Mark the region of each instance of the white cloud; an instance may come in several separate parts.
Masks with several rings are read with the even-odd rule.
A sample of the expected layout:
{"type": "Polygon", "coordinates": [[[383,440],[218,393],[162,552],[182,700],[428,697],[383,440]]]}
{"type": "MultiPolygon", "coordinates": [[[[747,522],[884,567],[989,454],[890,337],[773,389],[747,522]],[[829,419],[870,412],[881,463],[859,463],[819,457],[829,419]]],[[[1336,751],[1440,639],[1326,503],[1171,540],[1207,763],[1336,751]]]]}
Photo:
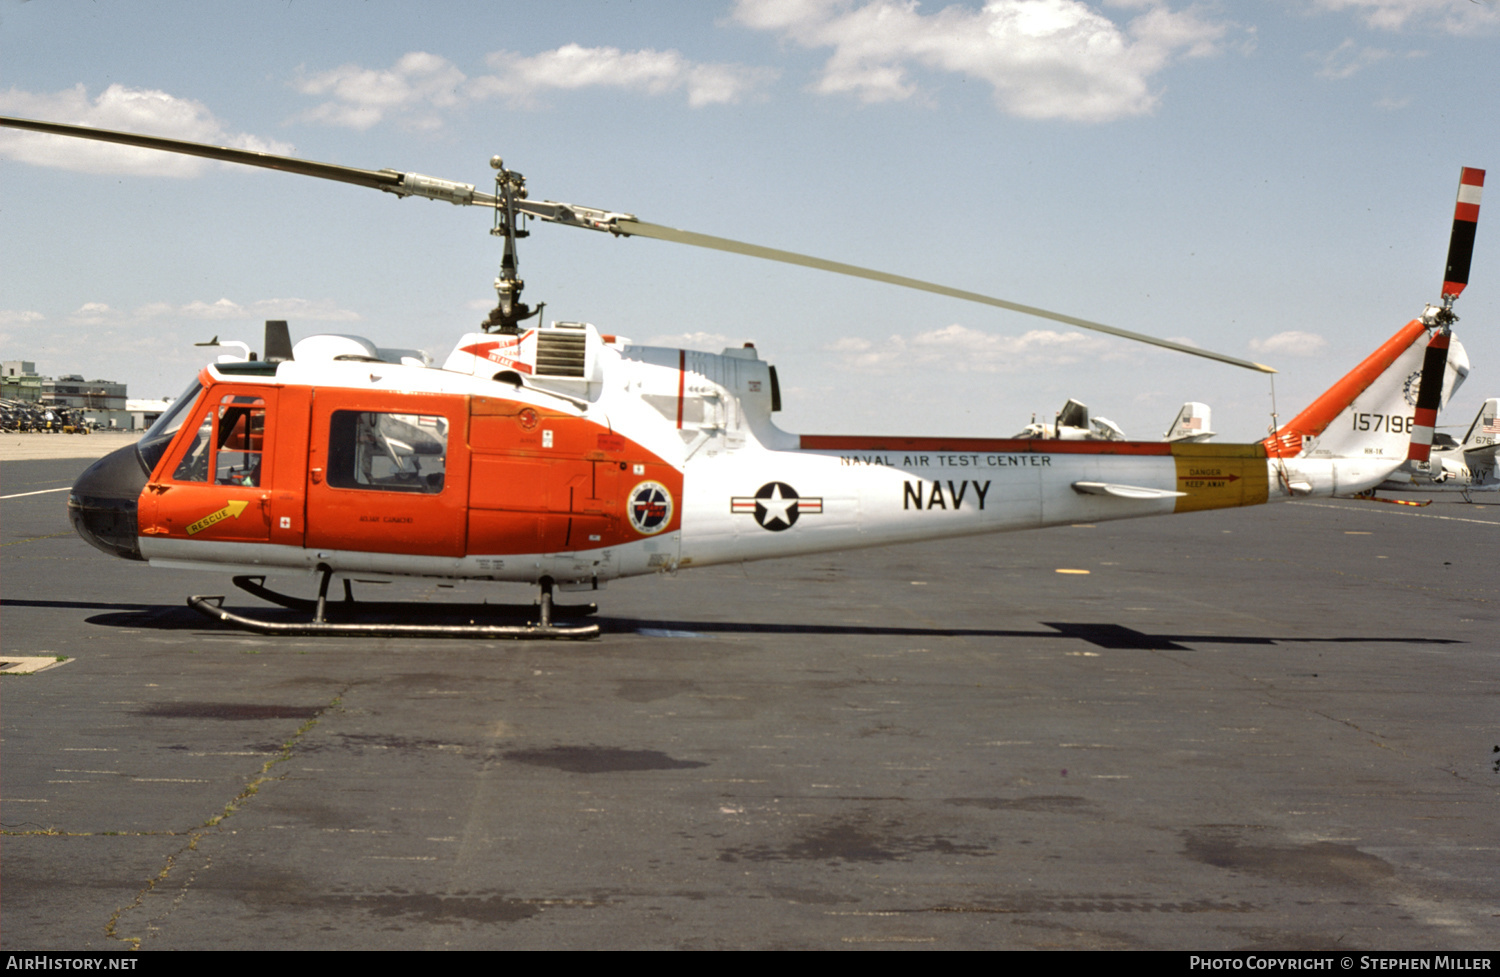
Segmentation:
{"type": "Polygon", "coordinates": [[[299,92],[328,99],[298,117],[303,120],[364,130],[390,118],[407,129],[435,129],[442,125],[442,113],[463,102],[499,98],[521,107],[536,106],[545,93],[607,87],[656,97],[681,92],[692,107],[736,102],[763,87],[776,77],[772,70],[729,64],[694,62],[673,49],[624,51],[611,47],[586,47],[572,44],[528,56],[506,51],[493,52],[485,58],[492,73],[470,78],[449,60],[423,51],[405,54],[389,69],[371,69],[352,64],[314,74],[303,74],[293,83],[299,92]]]}
{"type": "Polygon", "coordinates": [[[1322,66],[1317,73],[1319,77],[1335,80],[1346,79],[1367,68],[1392,58],[1414,59],[1427,56],[1425,51],[1410,51],[1400,54],[1384,49],[1360,45],[1352,39],[1347,39],[1333,50],[1322,54],[1316,52],[1309,54],[1310,58],[1321,62],[1322,66]]]}
{"type": "Polygon", "coordinates": [[[1351,39],[1347,39],[1336,48],[1322,55],[1311,55],[1322,62],[1322,66],[1318,72],[1319,77],[1337,80],[1344,79],[1352,76],[1362,69],[1391,57],[1392,53],[1387,50],[1359,45],[1351,39]]]}
{"type": "Polygon", "coordinates": [[[909,339],[898,334],[880,341],[848,336],[824,347],[826,351],[837,354],[847,369],[865,373],[888,374],[939,366],[950,372],[971,373],[1014,373],[1046,366],[1068,365],[1086,358],[1101,358],[1114,353],[1109,339],[1075,332],[1064,333],[1043,329],[1031,330],[1018,336],[995,335],[955,324],[918,334],[909,339]]]}
{"type": "Polygon", "coordinates": [[[1314,7],[1329,12],[1353,12],[1369,28],[1394,32],[1410,28],[1462,35],[1488,33],[1500,26],[1500,14],[1493,5],[1472,0],[1313,0],[1314,7]]]}
{"type": "Polygon", "coordinates": [[[611,88],[657,96],[682,91],[692,107],[736,102],[774,80],[774,71],[731,64],[693,62],[675,50],[658,51],[650,49],[625,51],[612,47],[585,48],[577,44],[570,44],[528,57],[502,50],[488,55],[486,61],[497,73],[475,79],[467,90],[477,97],[503,97],[518,105],[532,105],[543,93],[591,88],[611,88]]]}
{"type": "MultiPolygon", "coordinates": [[[[198,300],[181,305],[164,302],[147,303],[129,312],[116,309],[104,303],[92,302],[85,303],[68,317],[69,323],[79,325],[148,325],[173,320],[216,321],[280,319],[343,322],[359,321],[361,317],[357,312],[340,308],[330,301],[316,301],[298,298],[262,299],[243,305],[225,297],[211,303],[198,300]]],[[[40,319],[40,314],[30,313],[40,319]]]]}
{"type": "Polygon", "coordinates": [[[177,313],[188,318],[210,320],[244,318],[249,316],[243,307],[226,298],[222,298],[212,303],[206,303],[200,300],[186,304],[178,310],[163,303],[156,303],[143,307],[142,310],[149,318],[177,313]]]}
{"type": "Polygon", "coordinates": [[[1143,10],[1123,27],[1078,0],[991,0],[979,11],[957,5],[924,15],[914,0],[738,0],[733,17],[747,27],[775,32],[804,47],[834,49],[814,90],[825,94],[850,93],[868,102],[908,99],[920,93],[911,71],[917,67],[984,79],[993,87],[996,104],[1006,113],[1025,118],[1058,118],[1095,122],[1148,113],[1158,101],[1149,80],[1176,58],[1209,56],[1220,51],[1232,25],[1207,19],[1194,8],[1174,11],[1159,0],[1116,4],[1143,10]]]}
{"type": "Polygon", "coordinates": [[[26,324],[44,321],[45,317],[41,313],[30,310],[6,310],[0,309],[0,326],[26,325],[26,324]]]}
{"type": "MultiPolygon", "coordinates": [[[[0,114],[106,129],[118,130],[286,155],[293,151],[292,145],[227,130],[200,101],[175,97],[163,91],[131,88],[115,83],[91,100],[83,83],[52,94],[28,92],[14,87],[0,94],[0,114]]],[[[0,128],[0,155],[23,162],[81,172],[165,176],[184,178],[197,176],[214,163],[200,158],[74,138],[0,128]]]]}
{"type": "Polygon", "coordinates": [[[69,316],[69,322],[76,325],[86,325],[95,326],[119,320],[122,316],[118,311],[103,303],[88,302],[84,304],[77,310],[69,316]]]}
{"type": "Polygon", "coordinates": [[[313,75],[300,77],[294,84],[301,93],[331,98],[300,116],[305,120],[364,130],[383,120],[387,115],[396,115],[405,128],[430,129],[442,124],[433,111],[451,107],[459,101],[459,90],[467,80],[465,74],[444,58],[423,51],[404,54],[390,69],[369,69],[350,64],[313,75]]]}
{"type": "Polygon", "coordinates": [[[340,308],[328,301],[315,301],[298,298],[278,298],[257,300],[245,306],[224,297],[213,303],[195,301],[174,309],[161,303],[143,308],[152,310],[152,315],[175,315],[185,318],[209,320],[238,319],[264,320],[276,319],[345,322],[358,321],[361,317],[357,312],[340,308]]]}
{"type": "Polygon", "coordinates": [[[1270,353],[1289,356],[1313,356],[1323,351],[1328,345],[1326,339],[1317,334],[1294,330],[1290,330],[1276,334],[1265,339],[1253,339],[1249,341],[1249,348],[1256,353],[1270,353]]]}

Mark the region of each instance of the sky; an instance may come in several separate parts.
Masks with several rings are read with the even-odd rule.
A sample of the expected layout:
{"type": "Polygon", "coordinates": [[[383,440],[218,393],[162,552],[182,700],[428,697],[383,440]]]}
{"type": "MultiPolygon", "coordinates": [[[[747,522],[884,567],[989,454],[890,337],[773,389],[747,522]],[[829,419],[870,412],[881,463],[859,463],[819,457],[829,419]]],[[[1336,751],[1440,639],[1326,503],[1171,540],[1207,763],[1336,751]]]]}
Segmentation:
{"type": "MultiPolygon", "coordinates": [[[[1109,0],[989,0],[945,4],[871,0],[503,3],[71,3],[0,0],[0,114],[142,132],[364,167],[413,171],[491,189],[490,156],[525,174],[530,196],[626,212],[648,221],[896,272],[1271,364],[1276,378],[933,295],[671,244],[534,223],[519,252],[527,302],[545,301],[547,320],[586,321],[636,342],[711,350],[752,340],[782,378],[782,426],[801,433],[1009,436],[1076,397],[1138,439],[1158,439],[1185,400],[1209,403],[1221,441],[1261,438],[1275,409],[1285,421],[1439,295],[1460,166],[1500,168],[1500,6],[1471,0],[1109,0]]],[[[500,249],[487,212],[285,174],[0,129],[0,359],[35,360],[39,372],[126,381],[131,397],[175,396],[207,357],[192,344],[217,336],[261,345],[263,319],[287,318],[294,336],[343,332],[444,357],[492,306],[500,249]]],[[[1484,396],[1500,394],[1500,241],[1499,214],[1481,213],[1470,286],[1456,306],[1474,372],[1441,420],[1466,426],[1484,396]]]]}

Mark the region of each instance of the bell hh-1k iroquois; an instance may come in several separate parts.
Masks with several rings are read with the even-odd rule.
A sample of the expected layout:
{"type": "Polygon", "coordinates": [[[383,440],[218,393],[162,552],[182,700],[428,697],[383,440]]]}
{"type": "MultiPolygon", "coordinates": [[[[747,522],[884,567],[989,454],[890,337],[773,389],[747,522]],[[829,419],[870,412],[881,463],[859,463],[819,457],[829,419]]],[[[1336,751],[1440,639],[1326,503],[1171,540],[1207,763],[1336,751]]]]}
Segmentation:
{"type": "Polygon", "coordinates": [[[553,590],[597,590],[613,578],[749,560],[1369,491],[1399,472],[1431,479],[1433,430],[1445,387],[1454,301],[1467,282],[1484,171],[1463,168],[1442,297],[1271,436],[1250,445],[1049,436],[978,438],[796,435],[773,424],[781,400],[776,371],[749,346],[717,353],[639,346],[582,322],[550,323],[522,301],[515,246],[527,219],[736,252],[979,302],[1269,373],[1267,366],[1007,301],[873,270],[647,223],[627,214],[528,198],[523,177],[494,157],[495,193],[414,173],[362,169],[141,135],[1,117],[0,125],[247,164],[494,210],[494,233],[504,239],[497,307],[438,367],[418,350],[390,349],[347,335],[312,335],[293,345],[285,323],[268,323],[263,355],[225,356],[206,366],[141,440],[94,463],[74,484],[67,506],[78,534],[108,554],[161,566],[228,572],[250,593],[309,612],[311,621],[255,619],[227,611],[220,597],[189,598],[196,609],[237,626],[267,633],[581,638],[598,634],[598,626],[559,623],[554,617],[594,607],[554,608],[553,590]],[[527,623],[423,624],[406,615],[378,624],[352,596],[350,581],[404,577],[522,582],[541,588],[527,623]],[[264,587],[267,575],[318,575],[317,601],[289,598],[264,587]],[[326,601],[334,577],[344,581],[345,601],[326,601]]]}

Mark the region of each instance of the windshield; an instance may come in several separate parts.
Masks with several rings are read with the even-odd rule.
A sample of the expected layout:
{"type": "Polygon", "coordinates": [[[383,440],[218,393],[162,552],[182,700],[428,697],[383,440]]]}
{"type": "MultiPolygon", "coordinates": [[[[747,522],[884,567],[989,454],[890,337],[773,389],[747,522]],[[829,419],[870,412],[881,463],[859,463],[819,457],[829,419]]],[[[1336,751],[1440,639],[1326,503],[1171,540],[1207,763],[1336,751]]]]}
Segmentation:
{"type": "Polygon", "coordinates": [[[197,400],[201,391],[201,384],[195,379],[177,400],[172,403],[157,419],[137,444],[137,449],[148,472],[154,471],[157,464],[183,423],[190,409],[197,400]]]}

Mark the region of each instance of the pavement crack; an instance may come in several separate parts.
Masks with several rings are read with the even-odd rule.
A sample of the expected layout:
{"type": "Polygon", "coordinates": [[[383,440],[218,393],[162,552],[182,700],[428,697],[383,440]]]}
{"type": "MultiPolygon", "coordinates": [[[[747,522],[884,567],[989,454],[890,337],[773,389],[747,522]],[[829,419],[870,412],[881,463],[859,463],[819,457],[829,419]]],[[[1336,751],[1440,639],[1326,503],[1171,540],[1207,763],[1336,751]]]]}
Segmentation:
{"type": "Polygon", "coordinates": [[[1315,709],[1314,714],[1334,723],[1342,725],[1368,737],[1371,744],[1380,749],[1385,750],[1410,761],[1427,764],[1434,769],[1441,770],[1457,780],[1469,785],[1493,788],[1494,785],[1484,783],[1450,766],[1433,762],[1429,759],[1416,755],[1409,751],[1387,743],[1383,735],[1363,727],[1353,720],[1332,715],[1315,709]]]}
{"type": "MultiPolygon", "coordinates": [[[[198,827],[187,832],[188,840],[183,847],[169,854],[160,870],[145,883],[130,902],[116,909],[105,924],[105,935],[107,939],[127,944],[132,950],[139,950],[144,938],[140,936],[125,936],[120,933],[120,922],[126,914],[143,906],[148,895],[171,879],[181,860],[198,850],[200,840],[209,833],[219,830],[223,823],[241,810],[259,791],[263,784],[284,778],[285,773],[275,773],[275,768],[292,757],[300,743],[321,721],[324,715],[339,708],[348,690],[347,686],[295,730],[274,756],[266,760],[235,796],[225,803],[222,809],[207,819],[198,827]]],[[[188,890],[196,880],[200,868],[193,868],[181,883],[182,889],[158,918],[163,918],[184,903],[188,890]]],[[[155,919],[147,921],[148,929],[154,924],[155,919]]],[[[183,832],[165,832],[174,836],[183,832]]]]}

